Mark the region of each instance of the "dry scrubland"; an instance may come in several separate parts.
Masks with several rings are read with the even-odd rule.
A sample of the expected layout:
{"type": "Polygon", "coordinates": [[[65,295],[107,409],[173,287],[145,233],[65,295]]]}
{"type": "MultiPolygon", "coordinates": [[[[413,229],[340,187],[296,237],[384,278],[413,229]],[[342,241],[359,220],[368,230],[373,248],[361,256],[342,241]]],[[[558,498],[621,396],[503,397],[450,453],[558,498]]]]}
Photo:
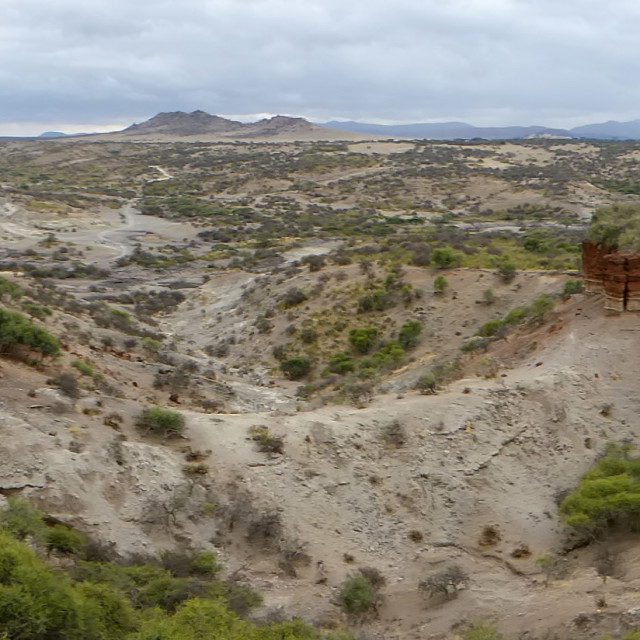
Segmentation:
{"type": "MultiPolygon", "coordinates": [[[[614,527],[566,526],[558,507],[610,443],[638,444],[638,316],[605,314],[601,299],[580,293],[580,245],[594,207],[635,200],[639,191],[638,144],[550,141],[442,143],[401,141],[236,143],[76,141],[7,141],[0,144],[0,348],[1,493],[10,512],[20,498],[45,511],[49,542],[55,523],[84,534],[87,547],[49,543],[49,562],[78,571],[82,556],[126,563],[161,557],[171,571],[170,550],[217,554],[219,566],[208,577],[227,607],[259,621],[298,618],[364,640],[442,637],[495,638],[491,625],[508,638],[603,637],[639,627],[640,553],[626,521],[614,527]]],[[[203,593],[174,583],[167,620],[180,599],[203,593]]],[[[253,626],[224,637],[284,637],[253,626]]],[[[107,637],[135,637],[137,621],[107,637]]],[[[316,637],[299,628],[291,638],[316,637]]],[[[134,602],[142,611],[154,599],[134,602]]]]}

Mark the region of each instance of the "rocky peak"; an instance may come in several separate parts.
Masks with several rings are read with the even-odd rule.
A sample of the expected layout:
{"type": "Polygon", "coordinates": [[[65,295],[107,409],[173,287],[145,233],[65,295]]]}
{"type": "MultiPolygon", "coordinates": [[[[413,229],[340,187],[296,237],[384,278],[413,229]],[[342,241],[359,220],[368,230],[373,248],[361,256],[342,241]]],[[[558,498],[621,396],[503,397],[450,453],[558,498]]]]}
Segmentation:
{"type": "Polygon", "coordinates": [[[132,125],[123,132],[139,134],[150,134],[159,133],[175,135],[192,135],[229,132],[237,130],[243,127],[242,123],[206,113],[200,109],[189,113],[180,111],[170,112],[162,112],[142,123],[132,125]]]}

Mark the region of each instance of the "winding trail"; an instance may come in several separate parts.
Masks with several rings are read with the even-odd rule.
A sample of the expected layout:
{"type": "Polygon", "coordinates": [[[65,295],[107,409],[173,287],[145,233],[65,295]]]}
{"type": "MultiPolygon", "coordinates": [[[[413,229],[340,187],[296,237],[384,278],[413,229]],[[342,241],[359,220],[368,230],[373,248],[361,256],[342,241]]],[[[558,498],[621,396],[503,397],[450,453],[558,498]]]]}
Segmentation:
{"type": "Polygon", "coordinates": [[[161,176],[163,177],[148,181],[149,182],[154,182],[163,181],[171,179],[174,177],[170,174],[163,168],[157,165],[150,165],[150,168],[156,169],[158,171],[163,175],[161,176]]]}
{"type": "Polygon", "coordinates": [[[122,207],[118,213],[125,218],[125,224],[121,227],[100,232],[97,236],[99,242],[119,253],[114,259],[116,260],[126,255],[131,251],[131,247],[127,244],[111,240],[110,237],[113,234],[121,234],[132,229],[135,223],[133,213],[135,206],[133,200],[122,207]]]}
{"type": "MultiPolygon", "coordinates": [[[[115,261],[127,255],[132,250],[130,245],[126,243],[116,241],[112,238],[113,234],[120,234],[132,230],[135,223],[134,215],[136,200],[131,200],[119,210],[119,214],[124,218],[125,224],[121,227],[100,232],[97,236],[97,240],[102,244],[118,252],[118,255],[114,257],[115,261]]],[[[149,168],[155,169],[161,173],[162,177],[147,182],[155,182],[173,179],[172,175],[162,167],[151,164],[149,168]]]]}

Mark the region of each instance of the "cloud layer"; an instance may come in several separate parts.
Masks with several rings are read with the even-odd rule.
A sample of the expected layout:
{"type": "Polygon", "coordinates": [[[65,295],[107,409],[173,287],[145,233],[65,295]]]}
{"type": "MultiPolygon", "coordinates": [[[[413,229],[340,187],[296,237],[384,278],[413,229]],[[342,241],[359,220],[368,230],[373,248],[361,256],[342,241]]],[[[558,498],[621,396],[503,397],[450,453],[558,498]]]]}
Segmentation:
{"type": "Polygon", "coordinates": [[[640,116],[640,85],[635,80],[640,69],[640,5],[630,0],[459,0],[234,0],[60,0],[3,0],[0,24],[0,123],[22,122],[55,123],[105,123],[143,120],[159,111],[200,109],[219,114],[284,113],[318,119],[342,118],[381,121],[419,121],[461,119],[480,125],[515,124],[571,125],[606,118],[631,119],[640,116]]]}

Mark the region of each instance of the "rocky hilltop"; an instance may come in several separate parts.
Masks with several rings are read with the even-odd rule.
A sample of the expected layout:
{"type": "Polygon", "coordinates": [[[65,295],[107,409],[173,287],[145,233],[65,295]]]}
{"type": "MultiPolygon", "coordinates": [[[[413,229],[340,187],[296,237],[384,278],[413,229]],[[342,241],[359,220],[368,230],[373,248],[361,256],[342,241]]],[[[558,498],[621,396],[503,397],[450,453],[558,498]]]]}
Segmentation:
{"type": "Polygon", "coordinates": [[[583,265],[585,288],[590,292],[604,292],[606,297],[605,309],[615,311],[640,311],[640,238],[639,229],[640,209],[635,204],[625,204],[599,209],[594,215],[587,240],[583,243],[583,265]]]}
{"type": "Polygon", "coordinates": [[[226,139],[331,139],[350,137],[364,137],[360,135],[348,134],[311,123],[303,118],[290,117],[280,115],[260,120],[256,122],[245,123],[209,114],[201,110],[197,110],[190,113],[180,111],[160,113],[146,121],[138,124],[134,124],[120,132],[107,135],[112,136],[149,139],[153,138],[226,139]]]}
{"type": "Polygon", "coordinates": [[[243,123],[223,118],[215,115],[211,115],[201,110],[197,110],[190,113],[180,111],[170,112],[162,112],[144,122],[132,125],[125,129],[122,133],[138,135],[145,134],[157,134],[161,133],[168,134],[189,136],[207,133],[213,133],[222,134],[240,130],[244,127],[243,123]]]}

